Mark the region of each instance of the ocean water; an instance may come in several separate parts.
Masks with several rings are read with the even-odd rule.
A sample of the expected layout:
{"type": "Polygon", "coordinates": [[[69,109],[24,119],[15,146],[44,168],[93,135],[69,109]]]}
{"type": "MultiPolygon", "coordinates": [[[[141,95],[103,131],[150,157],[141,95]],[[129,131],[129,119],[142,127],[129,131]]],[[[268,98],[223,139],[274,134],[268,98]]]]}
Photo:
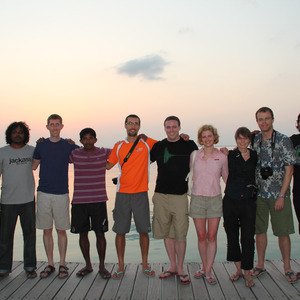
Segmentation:
{"type": "MultiPolygon", "coordinates": [[[[117,176],[119,172],[117,166],[107,172],[106,183],[109,201],[107,202],[109,223],[109,230],[106,234],[107,243],[106,262],[117,263],[117,257],[115,247],[115,235],[111,229],[113,224],[112,211],[114,207],[114,203],[116,188],[112,183],[111,179],[117,176]]],[[[139,242],[139,236],[135,229],[134,223],[132,223],[131,230],[126,236],[125,262],[130,263],[137,263],[141,261],[139,242]]],[[[185,259],[186,262],[200,262],[195,228],[192,219],[190,218],[189,228],[187,240],[187,247],[185,259]]],[[[163,240],[157,240],[152,238],[151,232],[150,235],[149,262],[168,262],[168,258],[164,246],[163,240]]],[[[70,262],[84,262],[78,243],[79,235],[68,232],[68,247],[66,260],[70,262]]],[[[216,261],[225,261],[227,248],[226,235],[223,226],[223,221],[221,218],[218,234],[218,245],[216,257],[216,261]]],[[[266,255],[266,259],[281,259],[277,238],[273,235],[269,227],[268,238],[268,245],[266,255]]],[[[16,227],[14,242],[14,260],[23,260],[23,240],[19,222],[16,227]]],[[[300,238],[297,230],[298,224],[295,215],[294,220],[296,233],[291,236],[292,245],[291,254],[291,258],[299,258],[300,248],[300,238]]],[[[42,237],[42,230],[37,230],[37,259],[40,261],[47,261],[44,249],[42,237]]],[[[152,164],[150,172],[149,192],[150,208],[152,215],[152,197],[155,187],[156,173],[156,164],[152,164]]],[[[98,262],[98,257],[95,245],[96,242],[94,232],[92,231],[89,233],[91,258],[94,263],[98,262]]],[[[54,239],[54,255],[55,261],[59,261],[57,245],[57,238],[55,230],[53,231],[54,239]]],[[[72,197],[73,189],[73,170],[71,165],[69,175],[70,198],[72,197]]],[[[38,174],[36,171],[35,176],[38,181],[38,174]]],[[[222,180],[221,185],[224,190],[224,184],[222,180]]]]}

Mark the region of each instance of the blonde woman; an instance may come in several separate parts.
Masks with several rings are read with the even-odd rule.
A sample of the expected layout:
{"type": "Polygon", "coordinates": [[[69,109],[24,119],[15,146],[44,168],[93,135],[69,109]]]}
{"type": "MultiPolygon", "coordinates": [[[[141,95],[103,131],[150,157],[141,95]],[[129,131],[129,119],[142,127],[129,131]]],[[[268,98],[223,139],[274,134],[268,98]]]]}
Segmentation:
{"type": "Polygon", "coordinates": [[[211,125],[203,125],[198,131],[198,143],[204,147],[197,151],[194,157],[192,152],[190,162],[190,168],[193,169],[193,182],[190,209],[190,215],[193,219],[198,237],[198,247],[202,263],[202,268],[193,275],[196,278],[206,277],[205,278],[209,284],[217,284],[216,280],[212,275],[212,267],[214,262],[217,249],[217,233],[220,219],[222,215],[222,199],[220,181],[221,176],[226,184],[228,173],[228,169],[227,156],[213,146],[218,143],[219,139],[218,130],[211,125]]]}

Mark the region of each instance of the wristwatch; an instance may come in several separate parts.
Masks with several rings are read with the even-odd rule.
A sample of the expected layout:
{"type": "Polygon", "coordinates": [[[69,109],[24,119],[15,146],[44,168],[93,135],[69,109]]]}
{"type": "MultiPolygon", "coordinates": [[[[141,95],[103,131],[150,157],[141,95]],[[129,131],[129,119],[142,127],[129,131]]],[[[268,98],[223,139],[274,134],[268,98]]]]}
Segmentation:
{"type": "Polygon", "coordinates": [[[278,198],[285,198],[285,196],[280,193],[279,192],[278,198]]]}

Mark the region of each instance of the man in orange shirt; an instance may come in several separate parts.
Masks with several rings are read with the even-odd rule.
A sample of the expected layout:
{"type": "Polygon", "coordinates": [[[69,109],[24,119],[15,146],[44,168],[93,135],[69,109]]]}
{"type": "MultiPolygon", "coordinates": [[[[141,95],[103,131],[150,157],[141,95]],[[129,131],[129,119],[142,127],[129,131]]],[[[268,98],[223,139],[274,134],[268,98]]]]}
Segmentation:
{"type": "Polygon", "coordinates": [[[121,172],[118,178],[116,198],[115,203],[115,207],[113,211],[114,223],[113,230],[116,234],[116,245],[119,267],[113,274],[112,278],[117,279],[121,279],[124,273],[125,267],[124,263],[125,245],[125,235],[130,231],[131,219],[133,214],[137,232],[139,233],[143,271],[146,276],[153,277],[156,273],[148,266],[149,237],[148,232],[151,232],[148,192],[148,184],[150,160],[150,150],[156,141],[148,137],[146,141],[140,139],[127,161],[124,164],[124,160],[134,143],[138,138],[138,134],[140,127],[140,118],[136,115],[128,115],[125,120],[125,128],[127,132],[127,139],[116,144],[113,149],[107,163],[107,169],[111,169],[117,162],[121,172]]]}

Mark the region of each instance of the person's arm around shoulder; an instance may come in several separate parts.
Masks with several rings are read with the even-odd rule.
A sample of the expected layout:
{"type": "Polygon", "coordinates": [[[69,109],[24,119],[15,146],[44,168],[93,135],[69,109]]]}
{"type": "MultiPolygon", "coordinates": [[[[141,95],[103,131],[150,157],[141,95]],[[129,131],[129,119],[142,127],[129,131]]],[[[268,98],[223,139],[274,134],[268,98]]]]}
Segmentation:
{"type": "Polygon", "coordinates": [[[284,208],[284,198],[287,192],[290,185],[291,180],[293,175],[294,167],[293,165],[287,165],[289,166],[285,166],[285,173],[282,186],[278,197],[275,203],[275,210],[278,211],[284,208]]]}
{"type": "Polygon", "coordinates": [[[114,164],[108,161],[106,161],[106,169],[109,170],[116,164],[114,164]]]}
{"type": "Polygon", "coordinates": [[[32,170],[36,170],[40,163],[40,160],[36,159],[33,158],[32,161],[32,170]]]}
{"type": "Polygon", "coordinates": [[[225,154],[221,152],[222,160],[222,170],[221,175],[223,180],[225,184],[227,183],[228,175],[229,175],[228,164],[228,156],[225,154]]]}

